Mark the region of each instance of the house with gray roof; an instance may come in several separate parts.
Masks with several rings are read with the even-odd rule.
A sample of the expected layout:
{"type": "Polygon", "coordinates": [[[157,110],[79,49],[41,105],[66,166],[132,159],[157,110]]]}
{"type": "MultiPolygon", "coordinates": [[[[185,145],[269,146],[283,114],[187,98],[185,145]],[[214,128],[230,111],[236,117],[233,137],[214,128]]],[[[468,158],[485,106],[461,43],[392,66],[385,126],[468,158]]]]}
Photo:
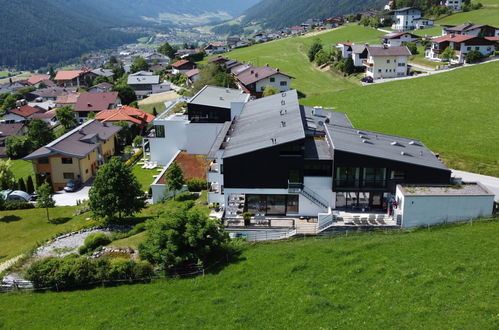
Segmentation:
{"type": "Polygon", "coordinates": [[[78,180],[83,183],[86,182],[94,176],[101,165],[107,162],[116,152],[116,144],[117,134],[122,128],[118,126],[111,125],[94,120],[90,120],[81,125],[50,143],[45,146],[38,149],[24,158],[24,160],[31,160],[37,176],[46,178],[52,185],[55,191],[63,189],[67,182],[71,180],[78,180]]]}
{"type": "Polygon", "coordinates": [[[219,203],[225,207],[227,219],[238,219],[244,211],[259,217],[320,217],[334,210],[369,210],[384,212],[395,194],[397,184],[428,184],[451,185],[451,172],[438,157],[419,140],[359,129],[355,128],[344,113],[326,110],[320,107],[304,107],[299,104],[297,91],[291,90],[286,92],[245,103],[239,116],[227,123],[216,138],[208,155],[212,162],[208,174],[210,203],[219,203]]]}
{"type": "Polygon", "coordinates": [[[409,69],[408,64],[409,58],[412,54],[406,46],[390,46],[384,44],[380,47],[366,46],[367,55],[367,59],[362,61],[363,64],[366,68],[366,76],[375,79],[403,77],[409,75],[409,69]]]}
{"type": "Polygon", "coordinates": [[[150,72],[141,72],[143,71],[128,75],[127,84],[134,89],[136,95],[139,100],[143,99],[152,94],[153,94],[153,87],[160,85],[160,76],[154,74],[150,72]]]}
{"type": "Polygon", "coordinates": [[[236,80],[240,88],[245,92],[257,97],[261,97],[264,91],[267,86],[272,86],[283,92],[290,90],[291,80],[294,77],[282,72],[277,68],[272,68],[267,65],[264,66],[259,67],[249,66],[246,70],[240,71],[235,75],[236,80]]]}

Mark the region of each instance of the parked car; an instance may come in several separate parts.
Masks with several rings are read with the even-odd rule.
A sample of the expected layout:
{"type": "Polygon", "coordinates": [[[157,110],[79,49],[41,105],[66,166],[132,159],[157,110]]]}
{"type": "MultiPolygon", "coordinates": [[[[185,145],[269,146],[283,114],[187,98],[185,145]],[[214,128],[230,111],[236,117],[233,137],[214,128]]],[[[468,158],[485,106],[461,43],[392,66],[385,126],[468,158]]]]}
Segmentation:
{"type": "Polygon", "coordinates": [[[1,194],[3,199],[7,202],[28,202],[31,200],[31,196],[27,193],[23,191],[17,190],[14,191],[10,190],[5,190],[1,192],[0,193],[1,194]]]}
{"type": "Polygon", "coordinates": [[[64,191],[69,192],[74,192],[78,190],[81,186],[81,182],[77,180],[71,180],[65,185],[64,190],[64,191]]]}
{"type": "Polygon", "coordinates": [[[373,78],[369,76],[365,76],[367,77],[363,77],[361,80],[362,82],[369,83],[373,83],[373,78]]]}

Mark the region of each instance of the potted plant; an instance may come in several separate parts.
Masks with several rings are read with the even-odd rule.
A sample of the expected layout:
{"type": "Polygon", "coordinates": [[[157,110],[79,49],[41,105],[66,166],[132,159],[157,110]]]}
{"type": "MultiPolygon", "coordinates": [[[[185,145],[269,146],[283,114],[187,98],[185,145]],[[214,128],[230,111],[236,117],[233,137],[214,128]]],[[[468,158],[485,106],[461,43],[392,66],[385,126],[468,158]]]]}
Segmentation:
{"type": "Polygon", "coordinates": [[[250,226],[250,223],[252,214],[249,212],[245,212],[243,213],[243,217],[245,225],[246,226],[250,226]]]}

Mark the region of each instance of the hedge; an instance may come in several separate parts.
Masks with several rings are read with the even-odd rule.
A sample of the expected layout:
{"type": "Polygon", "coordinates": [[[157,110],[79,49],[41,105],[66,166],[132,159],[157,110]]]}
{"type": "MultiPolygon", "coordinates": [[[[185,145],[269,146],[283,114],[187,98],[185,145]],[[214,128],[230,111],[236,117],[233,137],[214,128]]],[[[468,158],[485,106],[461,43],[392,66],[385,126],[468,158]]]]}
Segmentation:
{"type": "Polygon", "coordinates": [[[127,166],[131,166],[134,165],[137,160],[143,155],[143,149],[141,149],[135,153],[132,157],[125,162],[126,167],[127,166]]]}

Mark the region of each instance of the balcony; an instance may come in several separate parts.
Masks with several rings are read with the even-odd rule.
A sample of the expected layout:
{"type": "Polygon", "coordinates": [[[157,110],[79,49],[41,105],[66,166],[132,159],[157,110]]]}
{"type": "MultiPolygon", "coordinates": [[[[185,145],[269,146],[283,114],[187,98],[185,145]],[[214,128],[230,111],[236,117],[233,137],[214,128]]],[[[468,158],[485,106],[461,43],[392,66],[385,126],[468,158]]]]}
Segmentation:
{"type": "Polygon", "coordinates": [[[356,189],[361,188],[386,188],[387,186],[387,180],[344,180],[336,179],[338,180],[334,180],[334,184],[335,188],[352,188],[356,189]]]}
{"type": "Polygon", "coordinates": [[[369,67],[373,67],[374,65],[374,63],[371,63],[366,60],[363,60],[362,63],[364,66],[369,67]]]}

